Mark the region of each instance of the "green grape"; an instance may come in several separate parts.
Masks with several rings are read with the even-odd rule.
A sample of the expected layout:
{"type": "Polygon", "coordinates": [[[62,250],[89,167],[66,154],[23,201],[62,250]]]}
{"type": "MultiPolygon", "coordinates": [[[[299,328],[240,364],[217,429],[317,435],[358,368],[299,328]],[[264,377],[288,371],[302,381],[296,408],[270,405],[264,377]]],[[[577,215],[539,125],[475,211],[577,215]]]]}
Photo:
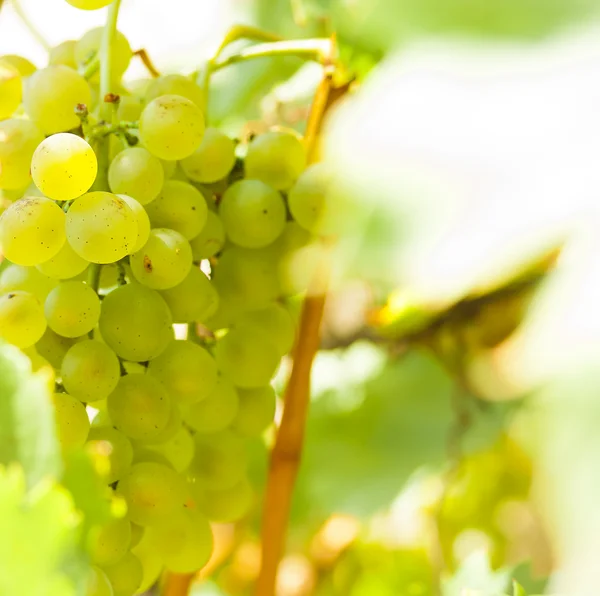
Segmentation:
{"type": "Polygon", "coordinates": [[[164,175],[164,179],[166,180],[171,178],[176,171],[178,162],[176,161],[171,161],[160,159],[163,169],[164,175]]]}
{"type": "Polygon", "coordinates": [[[171,399],[169,416],[165,427],[157,434],[138,442],[141,443],[145,447],[150,447],[170,440],[177,434],[182,427],[182,419],[180,410],[176,403],[171,399]]]}
{"type": "Polygon", "coordinates": [[[142,566],[142,580],[136,594],[142,594],[152,587],[159,577],[163,567],[163,564],[152,543],[147,536],[147,532],[144,532],[144,535],[138,545],[132,548],[132,552],[139,560],[142,566]]]}
{"type": "Polygon", "coordinates": [[[130,438],[139,440],[150,439],[160,433],[166,426],[170,411],[170,401],[162,386],[153,378],[148,375],[138,374],[130,374],[120,378],[116,388],[107,398],[107,408],[111,419],[117,429],[121,431],[130,438]]]}
{"type": "Polygon", "coordinates": [[[130,258],[130,264],[133,275],[140,283],[151,288],[163,290],[174,287],[183,281],[190,271],[192,264],[191,248],[187,240],[179,233],[174,230],[163,228],[156,228],[151,230],[147,243],[137,252],[133,253],[130,258]]]}
{"type": "Polygon", "coordinates": [[[215,350],[215,358],[219,369],[230,376],[236,386],[244,388],[255,388],[269,383],[276,371],[280,360],[279,351],[273,342],[265,335],[257,333],[254,327],[243,325],[237,325],[218,341],[215,350]]]}
{"type": "Polygon", "coordinates": [[[93,528],[89,536],[89,548],[92,563],[102,566],[111,565],[116,563],[124,557],[128,551],[131,539],[131,525],[128,518],[124,517],[111,520],[103,525],[93,528]]]}
{"type": "Polygon", "coordinates": [[[133,252],[140,250],[147,242],[151,230],[150,221],[147,212],[137,200],[125,194],[119,194],[119,198],[126,202],[135,216],[137,224],[137,229],[138,235],[136,243],[131,251],[133,252]]]}
{"type": "Polygon", "coordinates": [[[98,296],[90,286],[78,281],[67,281],[62,283],[50,292],[45,302],[44,307],[45,314],[48,325],[57,334],[72,338],[81,336],[92,330],[98,323],[101,308],[98,296]]]}
{"type": "Polygon", "coordinates": [[[77,42],[74,40],[67,40],[50,49],[49,56],[49,65],[63,65],[71,68],[75,70],[77,69],[77,64],[75,58],[75,47],[77,42]]]}
{"type": "Polygon", "coordinates": [[[64,357],[68,350],[76,343],[77,339],[66,338],[57,334],[48,327],[42,336],[35,345],[36,351],[52,365],[55,369],[60,370],[64,357]]]}
{"type": "Polygon", "coordinates": [[[72,248],[68,242],[65,242],[62,247],[56,255],[50,259],[36,266],[39,271],[47,277],[59,280],[72,278],[77,276],[82,273],[87,269],[89,262],[78,255],[72,248]]]}
{"type": "Polygon", "coordinates": [[[103,264],[116,262],[128,254],[136,244],[138,235],[136,216],[125,201],[113,194],[106,192],[91,192],[84,195],[71,205],[66,217],[66,230],[67,240],[78,255],[91,262],[103,264]]]}
{"type": "Polygon", "coordinates": [[[187,469],[193,458],[195,445],[193,438],[189,431],[185,428],[182,425],[175,435],[166,441],[156,445],[151,445],[149,449],[154,450],[166,458],[175,471],[182,473],[187,469]]]}
{"type": "Polygon", "coordinates": [[[104,7],[109,5],[114,0],[66,0],[69,4],[77,8],[84,10],[96,10],[104,7]]]}
{"type": "Polygon", "coordinates": [[[134,448],[133,464],[144,463],[154,463],[166,466],[172,469],[174,468],[165,455],[156,450],[150,448],[146,445],[136,445],[134,448]]]}
{"type": "Polygon", "coordinates": [[[66,390],[75,397],[86,403],[99,401],[105,399],[115,388],[120,377],[120,368],[119,361],[115,353],[105,344],[96,340],[86,339],[75,344],[65,353],[61,367],[61,376],[66,390]]]}
{"type": "Polygon", "coordinates": [[[92,185],[96,177],[98,166],[96,156],[92,148],[82,137],[69,133],[60,133],[47,137],[36,149],[31,160],[31,172],[33,180],[37,187],[48,197],[58,201],[72,200],[84,194],[92,185]]]}
{"type": "MultiPolygon", "coordinates": [[[[120,32],[116,31],[112,39],[110,72],[112,81],[119,82],[128,67],[133,54],[129,43],[126,37],[120,32]]],[[[75,58],[79,67],[85,66],[98,52],[102,43],[103,27],[97,27],[87,32],[75,45],[75,58]]],[[[93,83],[99,83],[100,79],[100,73],[96,72],[90,79],[93,83]]]]}
{"type": "Polygon", "coordinates": [[[223,304],[225,298],[236,298],[238,302],[236,306],[240,309],[255,309],[266,305],[277,299],[281,292],[277,272],[277,260],[270,251],[263,249],[243,249],[236,247],[232,247],[223,251],[218,263],[215,267],[212,276],[212,280],[219,295],[221,304],[223,304]]]}
{"type": "Polygon", "coordinates": [[[27,348],[36,343],[43,335],[46,328],[46,322],[41,304],[36,297],[29,293],[21,291],[13,291],[0,296],[0,338],[20,348],[27,348]]]}
{"type": "Polygon", "coordinates": [[[285,355],[291,351],[295,337],[295,329],[294,322],[288,310],[276,301],[262,308],[241,313],[235,320],[233,324],[239,324],[248,327],[253,328],[257,334],[265,334],[277,347],[281,355],[285,355]]]}
{"type": "Polygon", "coordinates": [[[131,596],[137,592],[141,584],[143,575],[143,568],[139,559],[133,553],[127,553],[122,559],[113,565],[105,566],[104,570],[114,590],[114,596],[131,596]]]}
{"type": "Polygon", "coordinates": [[[199,511],[203,513],[210,521],[221,523],[229,523],[238,521],[247,515],[253,505],[254,493],[248,480],[245,478],[233,486],[225,489],[208,489],[200,484],[196,483],[192,485],[192,492],[199,511]]]}
{"type": "Polygon", "coordinates": [[[219,206],[219,213],[228,238],[234,243],[245,248],[259,248],[270,244],[284,231],[286,220],[286,210],[284,202],[280,194],[272,188],[258,180],[241,180],[230,186],[225,192],[219,206]]]}
{"type": "Polygon", "coordinates": [[[117,120],[119,121],[134,122],[139,120],[143,107],[141,100],[137,97],[130,95],[120,95],[119,105],[117,109],[117,120]]]}
{"type": "Polygon", "coordinates": [[[202,569],[210,558],[213,548],[213,538],[211,529],[207,519],[202,514],[195,510],[184,509],[174,515],[167,521],[148,528],[148,540],[154,547],[168,569],[176,573],[191,573],[202,569]]]}
{"type": "Polygon", "coordinates": [[[66,393],[55,393],[53,399],[55,420],[59,442],[64,449],[69,449],[80,448],[85,444],[90,428],[90,422],[85,408],[81,402],[73,397],[66,393]]]}
{"type": "Polygon", "coordinates": [[[0,122],[0,188],[14,190],[22,189],[30,184],[31,180],[30,169],[31,159],[37,146],[43,141],[44,137],[34,124],[27,119],[6,119],[0,122]]]}
{"type": "Polygon", "coordinates": [[[129,195],[143,205],[151,202],[157,197],[163,186],[165,176],[160,160],[142,147],[131,147],[120,152],[113,160],[109,168],[108,175],[109,185],[113,193],[129,195]]]}
{"type": "Polygon", "coordinates": [[[290,188],[306,167],[307,157],[305,148],[301,140],[295,133],[283,131],[270,131],[255,137],[249,144],[245,161],[245,171],[247,178],[261,180],[278,190],[286,190],[290,188]]]}
{"type": "Polygon", "coordinates": [[[6,60],[0,59],[0,120],[10,117],[17,109],[21,103],[23,87],[21,77],[18,70],[6,60]]]}
{"type": "Polygon", "coordinates": [[[222,249],[225,243],[225,232],[223,224],[220,218],[215,212],[208,210],[206,223],[199,234],[190,241],[194,261],[197,262],[214,256],[222,249]]]}
{"type": "MultiPolygon", "coordinates": [[[[152,525],[168,519],[175,514],[178,509],[182,509],[187,497],[187,492],[184,480],[179,474],[169,467],[158,463],[148,462],[134,464],[128,473],[121,480],[118,485],[118,492],[127,502],[129,516],[134,523],[146,526],[152,525]]],[[[146,536],[144,536],[139,546],[144,543],[146,536]]]]}
{"type": "Polygon", "coordinates": [[[110,426],[96,426],[92,424],[88,437],[88,442],[94,449],[108,458],[109,468],[106,479],[106,484],[111,484],[121,479],[129,470],[133,462],[133,448],[130,441],[122,432],[110,426]]]}
{"type": "Polygon", "coordinates": [[[244,436],[249,437],[256,437],[261,435],[273,422],[276,409],[276,396],[272,387],[269,385],[263,387],[252,389],[238,389],[239,405],[237,413],[231,427],[244,436]]]}
{"type": "Polygon", "coordinates": [[[212,433],[221,431],[227,428],[232,422],[236,416],[238,409],[238,394],[233,384],[226,378],[219,374],[217,382],[210,394],[202,401],[191,404],[184,409],[182,414],[186,423],[197,432],[204,433],[212,433]]]}
{"type": "Polygon", "coordinates": [[[0,273],[0,293],[5,293],[17,290],[24,291],[34,295],[42,304],[50,291],[58,285],[58,282],[39,272],[37,268],[11,264],[0,273]]]}
{"type": "Polygon", "coordinates": [[[177,340],[170,343],[166,350],[159,356],[150,361],[148,368],[148,373],[162,384],[172,398],[179,404],[190,404],[206,398],[213,389],[217,381],[217,368],[214,359],[204,348],[190,341],[177,340]]]}
{"type": "Polygon", "coordinates": [[[114,592],[111,584],[105,572],[96,566],[92,566],[89,577],[85,596],[114,596],[114,592]]]}
{"type": "Polygon", "coordinates": [[[201,88],[190,78],[182,75],[175,74],[173,75],[164,75],[154,79],[150,83],[147,88],[144,99],[146,104],[161,96],[168,95],[175,95],[183,97],[194,103],[199,107],[202,108],[204,101],[204,94],[201,88]]]}
{"type": "Polygon", "coordinates": [[[216,312],[219,300],[218,294],[207,277],[199,268],[194,266],[183,281],[179,284],[169,289],[160,292],[172,313],[174,323],[187,323],[206,320],[216,312]]]}
{"type": "Polygon", "coordinates": [[[7,63],[16,69],[22,78],[28,77],[36,71],[37,67],[29,60],[19,55],[10,54],[6,55],[0,56],[0,63],[7,63]]]}
{"type": "Polygon", "coordinates": [[[172,339],[173,335],[171,314],[166,303],[158,293],[138,284],[129,284],[119,287],[108,294],[103,300],[99,324],[100,332],[104,340],[117,354],[121,358],[135,362],[143,362],[157,357],[167,346],[172,339]]]}
{"type": "Polygon", "coordinates": [[[192,478],[201,485],[210,489],[224,489],[232,487],[245,477],[247,466],[247,452],[244,439],[236,434],[228,430],[217,433],[207,434],[196,434],[194,438],[196,443],[194,458],[190,466],[190,473],[192,478]]]}
{"type": "Polygon", "coordinates": [[[137,524],[131,522],[131,537],[130,548],[132,549],[136,547],[140,542],[144,534],[144,527],[137,524]]]}
{"type": "Polygon", "coordinates": [[[55,256],[63,245],[65,241],[65,214],[55,202],[43,197],[26,197],[11,204],[0,216],[0,247],[5,257],[16,264],[27,266],[37,265],[55,256]]]}
{"type": "Polygon", "coordinates": [[[181,161],[181,166],[186,175],[193,181],[203,183],[214,183],[226,177],[234,167],[236,158],[235,153],[235,144],[229,137],[217,129],[208,126],[200,145],[192,154],[181,161]]]}
{"type": "Polygon", "coordinates": [[[208,210],[203,196],[195,187],[185,182],[174,180],[169,180],[164,185],[157,198],[145,207],[153,227],[174,229],[188,240],[198,235],[206,223],[208,210]]]}
{"type": "Polygon", "coordinates": [[[204,119],[201,109],[188,99],[177,95],[164,95],[153,100],[144,108],[139,123],[139,132],[141,141],[151,153],[164,160],[180,160],[192,154],[201,143],[204,132],[204,119]]]}
{"type": "Polygon", "coordinates": [[[66,131],[77,128],[81,123],[75,112],[75,108],[78,104],[91,105],[91,90],[86,80],[73,69],[63,65],[53,65],[37,71],[29,78],[24,95],[24,109],[34,123],[47,135],[66,131]]]}

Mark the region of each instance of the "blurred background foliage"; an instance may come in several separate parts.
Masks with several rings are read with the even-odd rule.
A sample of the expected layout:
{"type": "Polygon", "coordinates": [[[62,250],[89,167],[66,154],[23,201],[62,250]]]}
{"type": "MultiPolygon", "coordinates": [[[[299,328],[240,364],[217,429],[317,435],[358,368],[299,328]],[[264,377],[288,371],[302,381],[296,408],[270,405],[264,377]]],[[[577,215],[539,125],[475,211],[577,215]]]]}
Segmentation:
{"type": "MultiPolygon", "coordinates": [[[[219,34],[236,21],[252,24],[291,39],[338,35],[342,78],[354,81],[350,96],[332,116],[324,134],[323,155],[337,174],[336,190],[348,207],[349,232],[335,255],[336,272],[323,329],[323,344],[314,368],[312,398],[304,455],[294,501],[287,552],[278,579],[278,596],[488,596],[534,594],[596,595],[600,579],[595,557],[600,545],[599,403],[600,327],[600,247],[597,240],[600,138],[600,47],[596,41],[600,5],[594,0],[236,0],[216,1],[197,8],[184,1],[172,3],[173,23],[161,39],[164,47],[177,34],[178,19],[207,19],[219,10],[219,34]]],[[[321,68],[294,58],[267,58],[231,67],[215,76],[210,110],[216,122],[238,136],[278,124],[303,129],[321,68]]],[[[257,498],[251,514],[239,524],[216,526],[217,550],[194,586],[194,596],[242,596],[250,593],[259,568],[260,501],[272,432],[255,444],[252,459],[257,498]]],[[[27,510],[34,517],[38,507],[56,507],[56,537],[68,560],[78,539],[69,528],[72,504],[52,486],[27,510]]],[[[26,430],[35,440],[24,452],[18,440],[10,452],[23,464],[26,479],[39,473],[30,460],[41,449],[52,467],[53,439],[42,428],[26,430]]],[[[79,509],[102,516],[79,479],[94,479],[89,461],[70,462],[65,477],[79,509]]],[[[10,522],[12,509],[23,497],[23,479],[10,469],[0,477],[0,519],[10,522]]],[[[130,31],[137,45],[147,47],[161,69],[197,68],[201,57],[179,54],[165,63],[140,23],[130,31]]],[[[160,2],[124,0],[122,31],[143,12],[158,14],[160,2]]],[[[6,416],[22,417],[13,400],[1,405],[6,416]]],[[[22,390],[4,373],[0,380],[15,396],[22,390]]],[[[41,0],[22,1],[35,20],[41,0]]],[[[28,371],[20,372],[20,383],[37,383],[28,371]]],[[[283,367],[277,386],[282,392],[289,368],[283,367]]],[[[0,580],[10,560],[0,554],[0,580]]],[[[0,49],[2,34],[10,26],[0,17],[0,49]]]]}

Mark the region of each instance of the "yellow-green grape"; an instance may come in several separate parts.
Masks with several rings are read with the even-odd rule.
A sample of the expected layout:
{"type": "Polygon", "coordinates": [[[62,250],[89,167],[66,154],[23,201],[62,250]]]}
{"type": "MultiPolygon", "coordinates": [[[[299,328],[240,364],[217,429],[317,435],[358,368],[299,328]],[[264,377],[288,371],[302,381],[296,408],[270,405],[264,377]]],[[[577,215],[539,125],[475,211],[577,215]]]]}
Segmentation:
{"type": "Polygon", "coordinates": [[[242,435],[248,437],[259,437],[273,422],[276,409],[276,396],[272,387],[269,385],[254,389],[238,389],[239,404],[237,412],[232,424],[232,428],[242,435]]]}
{"type": "Polygon", "coordinates": [[[213,548],[213,538],[211,529],[207,519],[202,514],[195,510],[183,509],[167,521],[148,528],[148,539],[156,549],[168,570],[177,573],[191,573],[202,569],[210,558],[213,548]]]}
{"type": "Polygon", "coordinates": [[[166,426],[170,411],[170,399],[161,385],[152,377],[142,374],[131,374],[120,378],[116,388],[107,398],[107,408],[111,419],[117,429],[121,431],[130,438],[139,440],[150,439],[160,433],[166,426]]]}
{"type": "MultiPolygon", "coordinates": [[[[150,437],[149,437],[137,442],[147,447],[160,444],[170,440],[177,434],[182,427],[182,419],[180,409],[173,399],[170,399],[170,410],[166,426],[158,433],[150,437]]],[[[168,460],[164,460],[168,463],[168,460]]]]}
{"type": "MultiPolygon", "coordinates": [[[[112,81],[119,82],[128,67],[133,54],[129,43],[126,37],[120,32],[116,31],[112,39],[110,72],[112,81]]],[[[103,27],[98,27],[87,32],[80,40],[76,42],[75,51],[75,58],[78,66],[82,67],[90,62],[100,49],[102,41],[103,27]]],[[[97,84],[100,80],[100,75],[98,71],[89,79],[97,84]]]]}
{"type": "Polygon", "coordinates": [[[240,324],[244,326],[254,328],[257,334],[265,334],[278,348],[281,355],[289,353],[292,349],[295,337],[295,327],[294,322],[288,310],[279,303],[274,302],[262,308],[241,313],[235,320],[234,324],[240,324]]]}
{"type": "Polygon", "coordinates": [[[203,486],[199,483],[194,483],[191,488],[194,499],[199,510],[211,521],[221,523],[229,523],[237,521],[246,516],[252,507],[254,497],[254,493],[248,480],[245,478],[233,486],[225,489],[209,489],[203,486]]]}
{"type": "Polygon", "coordinates": [[[56,280],[69,279],[77,276],[87,269],[89,262],[78,255],[73,249],[68,242],[65,242],[62,247],[56,255],[50,259],[36,266],[41,273],[48,277],[56,280]]]}
{"type": "Polygon", "coordinates": [[[139,98],[132,95],[120,95],[119,105],[117,109],[117,118],[119,121],[134,122],[139,120],[143,107],[141,100],[139,98]]]}
{"type": "Polygon", "coordinates": [[[35,344],[43,335],[46,328],[46,322],[42,306],[38,299],[30,293],[21,291],[13,291],[0,296],[0,338],[20,348],[26,348],[35,344]]]}
{"type": "Polygon", "coordinates": [[[161,443],[154,445],[150,445],[149,449],[156,451],[165,457],[171,465],[175,471],[181,473],[187,469],[193,458],[195,445],[192,435],[186,428],[182,426],[173,437],[161,443]]]}
{"type": "Polygon", "coordinates": [[[138,558],[142,566],[142,580],[136,594],[143,594],[155,584],[163,568],[163,564],[161,559],[153,546],[152,542],[148,540],[147,532],[144,532],[144,535],[138,545],[132,549],[132,553],[138,558]]]}
{"type": "Polygon", "coordinates": [[[234,243],[242,247],[251,248],[258,248],[269,245],[283,232],[286,221],[286,209],[283,199],[279,193],[264,183],[258,180],[241,180],[230,186],[225,192],[219,206],[219,213],[228,238],[234,243]]]}
{"type": "Polygon", "coordinates": [[[12,65],[8,61],[0,59],[0,120],[10,117],[18,108],[22,98],[22,80],[18,70],[12,65]]]}
{"type": "Polygon", "coordinates": [[[101,569],[93,565],[91,568],[87,586],[85,596],[115,596],[112,586],[105,572],[101,569]]]}
{"type": "Polygon", "coordinates": [[[175,230],[189,240],[198,235],[206,223],[208,209],[202,194],[195,187],[185,182],[174,180],[169,180],[164,185],[157,198],[147,205],[146,209],[153,227],[160,228],[167,228],[175,230]]]}
{"type": "MultiPolygon", "coordinates": [[[[187,492],[184,480],[178,473],[168,466],[151,462],[141,462],[133,465],[129,472],[120,480],[118,487],[118,493],[126,500],[128,507],[128,514],[133,522],[145,526],[151,525],[166,521],[175,514],[178,509],[182,509],[187,497],[187,492]]],[[[145,535],[140,544],[144,543],[146,537],[145,535]]]]}
{"type": "Polygon", "coordinates": [[[205,132],[202,142],[195,152],[181,161],[181,166],[186,175],[193,181],[203,183],[214,183],[226,177],[231,171],[235,164],[235,145],[232,139],[217,129],[208,126],[205,132]]]}
{"type": "Polygon", "coordinates": [[[183,97],[195,103],[198,107],[202,108],[204,101],[204,94],[202,90],[191,78],[182,75],[175,74],[171,75],[164,75],[152,80],[147,87],[144,99],[146,104],[161,96],[168,95],[175,95],[183,97]]]}
{"type": "Polygon", "coordinates": [[[55,420],[59,442],[64,449],[69,449],[80,448],[85,444],[90,428],[90,422],[85,408],[81,402],[73,397],[66,393],[55,393],[53,397],[55,420]]]}
{"type": "Polygon", "coordinates": [[[103,339],[121,358],[135,362],[143,362],[157,357],[173,339],[172,320],[171,315],[167,305],[161,296],[156,292],[138,284],[128,284],[119,287],[108,294],[102,302],[99,328],[103,339]]]}
{"type": "Polygon", "coordinates": [[[96,155],[91,147],[82,137],[69,133],[60,133],[50,136],[40,143],[33,155],[31,163],[31,172],[33,180],[37,187],[48,197],[58,201],[65,201],[74,199],[84,194],[92,185],[96,177],[98,167],[96,155]]]}
{"type": "Polygon", "coordinates": [[[75,47],[77,42],[74,40],[67,40],[50,49],[49,54],[49,65],[62,65],[67,66],[73,69],[77,69],[77,64],[75,58],[75,47]]]}
{"type": "Polygon", "coordinates": [[[23,119],[8,119],[0,122],[0,188],[15,190],[25,188],[31,181],[30,169],[31,159],[37,146],[44,140],[43,135],[31,121],[23,119]]]}
{"type": "Polygon", "coordinates": [[[89,535],[90,545],[90,555],[93,563],[100,566],[111,565],[123,558],[128,551],[131,538],[131,528],[130,521],[125,517],[114,519],[100,526],[93,528],[89,535]]]}
{"type": "Polygon", "coordinates": [[[217,382],[210,394],[203,400],[185,407],[182,414],[186,423],[197,432],[204,433],[212,433],[221,431],[227,428],[232,422],[236,416],[238,409],[238,394],[233,384],[226,378],[219,374],[217,382]]]}
{"type": "Polygon", "coordinates": [[[191,248],[188,241],[177,231],[164,228],[151,229],[148,240],[140,250],[132,254],[130,258],[130,264],[133,275],[140,283],[151,288],[163,290],[173,287],[182,282],[191,270],[192,262],[191,248]]]}
{"type": "Polygon", "coordinates": [[[232,487],[245,477],[247,466],[247,451],[245,441],[242,437],[228,430],[217,433],[207,434],[196,434],[194,438],[196,444],[194,458],[190,466],[191,477],[202,486],[212,489],[224,489],[232,487]]]}
{"type": "Polygon", "coordinates": [[[78,281],[67,281],[61,283],[49,293],[44,305],[44,311],[49,327],[58,334],[72,338],[81,336],[89,332],[97,325],[100,314],[100,301],[97,294],[90,286],[78,281]]]}
{"type": "Polygon", "coordinates": [[[204,348],[190,341],[177,340],[170,343],[166,350],[159,356],[150,361],[148,368],[148,372],[151,377],[158,380],[165,388],[170,396],[179,404],[190,404],[206,398],[214,388],[217,381],[217,367],[214,359],[204,348]]]}
{"type": "Polygon", "coordinates": [[[109,168],[108,177],[109,185],[113,193],[128,195],[144,205],[154,200],[160,192],[164,181],[164,172],[160,160],[143,147],[131,147],[120,152],[113,160],[109,168]]]}
{"type": "Polygon", "coordinates": [[[107,484],[111,484],[121,479],[129,470],[133,462],[133,448],[129,440],[124,433],[110,426],[100,426],[92,425],[87,440],[91,447],[108,458],[109,465],[109,469],[105,480],[107,484]]]}
{"type": "Polygon", "coordinates": [[[170,179],[176,171],[178,162],[176,161],[171,161],[160,159],[163,168],[164,176],[165,180],[170,179]]]}
{"type": "Polygon", "coordinates": [[[34,295],[42,305],[50,291],[58,285],[57,281],[46,276],[39,272],[37,268],[11,264],[0,273],[0,293],[5,293],[18,290],[24,291],[34,295]]]}
{"type": "Polygon", "coordinates": [[[86,194],[73,203],[70,207],[66,217],[66,233],[68,241],[77,254],[90,262],[104,264],[116,262],[128,254],[135,245],[138,237],[138,227],[135,214],[124,200],[111,193],[99,191],[86,194]]]}
{"type": "Polygon", "coordinates": [[[138,236],[137,241],[132,250],[132,252],[140,250],[147,242],[151,230],[150,221],[147,212],[137,200],[125,194],[118,194],[119,198],[126,202],[134,214],[136,219],[138,236]]]}
{"type": "Polygon", "coordinates": [[[207,213],[207,219],[205,224],[200,233],[194,238],[190,240],[190,244],[194,261],[198,262],[204,259],[207,259],[217,254],[223,247],[225,243],[225,232],[223,224],[219,216],[214,212],[209,210],[207,213]]]}
{"type": "Polygon", "coordinates": [[[35,72],[37,68],[31,61],[19,55],[10,54],[6,55],[0,56],[0,63],[7,63],[14,67],[19,73],[21,77],[25,78],[29,76],[35,72]]]}
{"type": "Polygon", "coordinates": [[[235,385],[244,388],[255,388],[269,383],[276,371],[280,360],[280,354],[275,344],[265,335],[258,335],[253,327],[238,325],[218,341],[215,350],[215,359],[220,370],[229,375],[235,385]]]}
{"type": "Polygon", "coordinates": [[[131,596],[137,593],[142,581],[143,573],[143,568],[139,559],[133,553],[128,553],[114,565],[105,566],[104,570],[114,590],[114,596],[131,596]]]}
{"type": "Polygon", "coordinates": [[[104,7],[109,5],[114,0],[66,0],[69,4],[77,8],[84,10],[96,10],[104,7]]]}
{"type": "Polygon", "coordinates": [[[96,340],[87,339],[79,342],[72,346],[65,354],[61,366],[61,376],[66,390],[75,397],[86,403],[105,399],[116,388],[120,375],[120,368],[119,361],[115,353],[105,344],[96,340]]]}
{"type": "Polygon", "coordinates": [[[301,140],[295,133],[283,131],[271,131],[256,136],[249,144],[245,161],[245,172],[247,178],[261,180],[276,189],[281,190],[286,190],[290,188],[306,167],[307,157],[305,148],[301,140]]]}
{"type": "Polygon", "coordinates": [[[75,108],[78,104],[91,105],[91,90],[86,80],[73,69],[63,65],[53,65],[37,71],[29,78],[24,95],[24,109],[34,123],[47,135],[66,131],[77,128],[81,123],[75,112],[75,108]]]}
{"type": "Polygon", "coordinates": [[[0,216],[0,247],[5,257],[15,264],[30,266],[36,265],[48,260],[57,254],[65,242],[65,214],[55,202],[43,197],[26,197],[11,204],[0,216]]]}
{"type": "Polygon", "coordinates": [[[201,109],[191,101],[178,95],[164,95],[153,100],[145,107],[140,118],[139,125],[140,138],[143,144],[151,153],[164,160],[180,160],[192,154],[201,143],[204,132],[204,118],[201,109]]]}
{"type": "Polygon", "coordinates": [[[199,268],[194,266],[183,281],[172,288],[161,291],[161,295],[165,300],[171,311],[174,323],[188,323],[196,321],[205,321],[216,312],[219,301],[218,294],[207,277],[199,268]]]}
{"type": "Polygon", "coordinates": [[[166,457],[158,451],[150,448],[145,444],[139,444],[134,447],[134,453],[133,464],[144,463],[155,463],[166,466],[173,469],[173,467],[166,457]]]}
{"type": "Polygon", "coordinates": [[[130,548],[132,549],[136,547],[140,542],[144,534],[144,527],[137,524],[131,522],[131,537],[130,548]]]}
{"type": "Polygon", "coordinates": [[[66,338],[57,334],[48,327],[45,332],[35,345],[36,351],[52,365],[56,370],[60,370],[62,362],[66,353],[77,341],[78,339],[66,338]]]}

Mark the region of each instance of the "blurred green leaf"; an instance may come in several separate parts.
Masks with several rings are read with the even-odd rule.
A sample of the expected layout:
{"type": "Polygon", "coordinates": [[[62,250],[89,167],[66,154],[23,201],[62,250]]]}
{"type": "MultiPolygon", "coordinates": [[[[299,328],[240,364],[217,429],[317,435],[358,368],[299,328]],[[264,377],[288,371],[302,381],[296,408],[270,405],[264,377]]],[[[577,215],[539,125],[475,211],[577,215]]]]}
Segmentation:
{"type": "Polygon", "coordinates": [[[499,595],[504,593],[508,587],[510,579],[510,570],[503,570],[493,571],[490,566],[487,555],[482,551],[478,551],[469,556],[462,565],[452,577],[447,578],[442,581],[442,592],[443,596],[464,596],[466,590],[478,590],[483,594],[491,596],[499,595]]]}
{"type": "Polygon", "coordinates": [[[48,476],[56,476],[60,470],[60,454],[55,431],[53,411],[46,379],[31,372],[30,360],[16,348],[5,344],[0,344],[0,463],[18,462],[22,465],[29,486],[48,476]]]}

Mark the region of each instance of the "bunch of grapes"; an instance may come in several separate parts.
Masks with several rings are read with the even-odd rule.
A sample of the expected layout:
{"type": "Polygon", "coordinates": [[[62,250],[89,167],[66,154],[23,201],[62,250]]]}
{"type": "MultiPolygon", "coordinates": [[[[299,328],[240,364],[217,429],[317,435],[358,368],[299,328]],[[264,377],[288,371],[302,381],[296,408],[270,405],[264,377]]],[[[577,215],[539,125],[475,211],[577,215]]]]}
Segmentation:
{"type": "MultiPolygon", "coordinates": [[[[0,273],[0,337],[29,354],[33,368],[52,367],[55,376],[54,403],[58,436],[65,454],[81,449],[105,456],[104,485],[107,500],[122,498],[128,513],[92,530],[88,546],[94,571],[87,594],[129,596],[149,588],[163,569],[181,573],[195,572],[207,563],[213,547],[210,521],[234,521],[246,515],[254,499],[247,468],[247,441],[263,434],[273,421],[277,399],[270,382],[295,338],[295,323],[290,308],[291,298],[304,290],[304,277],[291,272],[306,269],[307,258],[297,258],[318,237],[328,233],[335,221],[329,212],[327,173],[321,163],[309,166],[302,138],[287,130],[272,130],[241,143],[205,123],[203,91],[192,78],[173,74],[145,81],[128,91],[120,81],[133,52],[121,32],[113,39],[111,76],[116,93],[99,98],[98,74],[86,72],[102,41],[99,28],[51,50],[49,66],[39,69],[16,55],[0,58],[0,187],[5,207],[0,219],[0,247],[5,260],[0,273]],[[112,119],[100,119],[109,102],[112,119]]],[[[79,8],[96,9],[109,3],[103,0],[68,0],[79,8]]]]}

